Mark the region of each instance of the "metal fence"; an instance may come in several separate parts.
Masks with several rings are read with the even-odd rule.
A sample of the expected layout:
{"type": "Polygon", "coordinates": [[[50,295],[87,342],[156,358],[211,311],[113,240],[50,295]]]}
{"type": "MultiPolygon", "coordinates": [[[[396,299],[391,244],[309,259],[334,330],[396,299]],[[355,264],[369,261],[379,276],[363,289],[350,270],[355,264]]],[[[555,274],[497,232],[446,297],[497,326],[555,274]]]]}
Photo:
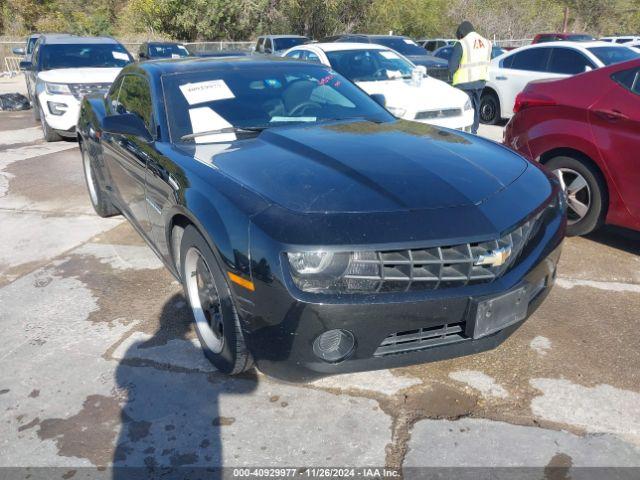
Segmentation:
{"type": "Polygon", "coordinates": [[[517,48],[522,46],[531,44],[533,38],[517,39],[497,39],[493,38],[493,44],[502,48],[517,48]]]}

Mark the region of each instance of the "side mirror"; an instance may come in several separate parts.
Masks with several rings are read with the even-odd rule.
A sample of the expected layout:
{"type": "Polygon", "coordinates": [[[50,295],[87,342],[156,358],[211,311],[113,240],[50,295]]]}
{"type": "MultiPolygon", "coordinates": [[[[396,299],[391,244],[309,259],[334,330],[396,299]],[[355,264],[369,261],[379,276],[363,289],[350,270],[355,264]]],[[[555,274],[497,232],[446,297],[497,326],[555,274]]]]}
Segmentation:
{"type": "Polygon", "coordinates": [[[103,118],[101,124],[102,130],[111,134],[128,135],[140,138],[149,144],[154,140],[141,118],[134,114],[128,113],[123,114],[109,115],[103,118]]]}
{"type": "Polygon", "coordinates": [[[386,103],[386,99],[384,95],[382,94],[373,94],[369,96],[377,103],[383,107],[385,107],[386,103]]]}
{"type": "Polygon", "coordinates": [[[12,49],[13,54],[23,56],[25,55],[25,49],[22,47],[16,47],[12,49]]]}
{"type": "Polygon", "coordinates": [[[32,62],[28,61],[20,61],[19,64],[19,69],[22,71],[31,70],[32,68],[32,62]]]}

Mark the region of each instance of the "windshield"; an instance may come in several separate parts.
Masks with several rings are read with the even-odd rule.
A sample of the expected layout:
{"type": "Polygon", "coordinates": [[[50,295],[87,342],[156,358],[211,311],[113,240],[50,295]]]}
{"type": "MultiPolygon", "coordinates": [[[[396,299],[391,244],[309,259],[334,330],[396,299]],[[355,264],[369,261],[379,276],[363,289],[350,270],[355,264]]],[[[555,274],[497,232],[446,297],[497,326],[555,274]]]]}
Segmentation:
{"type": "Polygon", "coordinates": [[[125,48],[119,44],[51,44],[42,47],[40,55],[40,62],[41,70],[46,70],[66,68],[97,67],[123,67],[133,60],[125,48]]]}
{"type": "Polygon", "coordinates": [[[168,116],[170,133],[173,142],[186,141],[200,143],[210,143],[219,141],[226,136],[208,134],[185,138],[203,132],[228,132],[234,129],[261,129],[293,124],[315,124],[323,121],[356,118],[363,118],[378,122],[390,121],[394,118],[383,108],[353,84],[329,68],[321,65],[281,63],[274,62],[267,65],[237,64],[232,68],[214,67],[208,70],[164,75],[162,79],[166,109],[172,114],[168,116]]]}
{"type": "Polygon", "coordinates": [[[303,44],[309,40],[305,37],[300,38],[296,37],[290,37],[288,38],[279,38],[273,39],[274,50],[287,50],[294,47],[303,44]]]}
{"type": "Polygon", "coordinates": [[[410,77],[414,66],[395,52],[390,50],[383,50],[369,49],[365,50],[360,49],[356,50],[332,51],[326,53],[332,67],[338,72],[353,81],[376,81],[410,77]]]}
{"type": "Polygon", "coordinates": [[[596,47],[588,48],[588,50],[598,58],[605,65],[609,65],[634,59],[640,57],[640,52],[631,49],[626,47],[606,46],[596,47]]]}
{"type": "Polygon", "coordinates": [[[423,56],[427,55],[425,50],[410,39],[399,37],[371,37],[371,43],[373,43],[385,46],[404,55],[418,55],[423,56]]]}
{"type": "Polygon", "coordinates": [[[596,40],[593,36],[584,34],[578,34],[574,35],[569,35],[565,38],[570,41],[591,41],[596,40]]]}
{"type": "Polygon", "coordinates": [[[149,53],[151,57],[158,58],[177,58],[186,57],[190,55],[190,54],[186,47],[176,44],[149,44],[149,53]]]}

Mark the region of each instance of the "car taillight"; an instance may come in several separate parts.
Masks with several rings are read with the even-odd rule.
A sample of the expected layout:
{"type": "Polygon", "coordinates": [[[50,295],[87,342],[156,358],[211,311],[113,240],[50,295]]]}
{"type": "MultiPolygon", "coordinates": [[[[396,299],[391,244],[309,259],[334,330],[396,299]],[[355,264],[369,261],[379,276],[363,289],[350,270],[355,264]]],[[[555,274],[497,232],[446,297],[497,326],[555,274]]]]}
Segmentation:
{"type": "Polygon", "coordinates": [[[530,92],[523,91],[518,94],[515,101],[514,108],[514,113],[518,113],[518,112],[531,107],[551,106],[556,105],[556,101],[547,96],[530,92]]]}

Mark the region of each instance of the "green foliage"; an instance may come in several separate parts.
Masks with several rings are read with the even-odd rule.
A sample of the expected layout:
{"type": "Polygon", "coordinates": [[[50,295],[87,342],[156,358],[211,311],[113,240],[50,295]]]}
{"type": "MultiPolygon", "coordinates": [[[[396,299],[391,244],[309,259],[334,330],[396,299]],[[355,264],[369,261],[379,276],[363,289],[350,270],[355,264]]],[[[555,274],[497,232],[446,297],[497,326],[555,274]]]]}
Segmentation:
{"type": "Polygon", "coordinates": [[[395,33],[418,37],[438,36],[452,37],[459,21],[469,19],[480,33],[488,37],[509,38],[526,38],[542,31],[561,30],[565,6],[569,8],[569,29],[595,34],[640,33],[640,0],[104,0],[0,0],[0,33],[21,35],[33,31],[65,31],[83,34],[114,34],[123,36],[140,35],[150,38],[173,38],[185,40],[247,40],[263,33],[295,33],[308,35],[316,39],[342,32],[395,33]]]}

